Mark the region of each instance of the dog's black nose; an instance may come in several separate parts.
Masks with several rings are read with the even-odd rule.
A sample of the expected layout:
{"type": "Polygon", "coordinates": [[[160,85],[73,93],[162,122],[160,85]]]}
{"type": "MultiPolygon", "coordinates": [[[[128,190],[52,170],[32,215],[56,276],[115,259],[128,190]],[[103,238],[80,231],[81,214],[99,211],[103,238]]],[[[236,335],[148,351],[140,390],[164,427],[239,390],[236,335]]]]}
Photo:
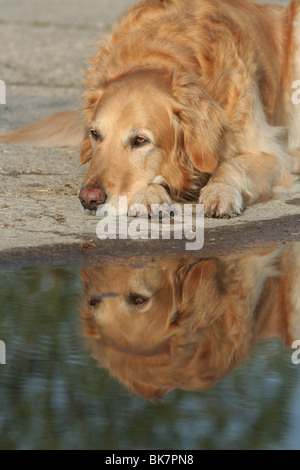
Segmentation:
{"type": "Polygon", "coordinates": [[[81,188],[79,195],[79,198],[83,207],[86,209],[92,210],[96,210],[99,205],[104,204],[105,201],[107,196],[105,191],[103,187],[99,185],[86,185],[81,188]]]}

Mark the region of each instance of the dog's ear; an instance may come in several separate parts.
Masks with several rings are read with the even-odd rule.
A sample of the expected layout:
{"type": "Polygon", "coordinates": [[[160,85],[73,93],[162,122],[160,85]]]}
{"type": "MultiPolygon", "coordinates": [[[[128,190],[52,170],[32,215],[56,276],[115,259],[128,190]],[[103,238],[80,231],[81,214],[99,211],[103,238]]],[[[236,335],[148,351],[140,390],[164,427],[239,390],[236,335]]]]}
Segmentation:
{"type": "MultiPolygon", "coordinates": [[[[97,90],[93,90],[85,93],[84,98],[84,104],[83,109],[85,116],[85,120],[87,124],[91,121],[94,116],[97,107],[103,95],[103,89],[99,89],[97,90]]],[[[84,139],[82,143],[82,147],[80,157],[80,163],[83,164],[87,163],[92,157],[92,149],[88,135],[88,132],[86,132],[84,139]]]]}
{"type": "Polygon", "coordinates": [[[104,91],[102,88],[98,88],[100,89],[96,89],[88,90],[90,91],[84,93],[83,97],[84,101],[83,110],[85,114],[85,119],[88,124],[92,119],[93,119],[95,111],[103,95],[104,91]]]}
{"type": "Polygon", "coordinates": [[[83,141],[80,155],[79,160],[80,160],[80,164],[84,164],[91,160],[92,156],[92,149],[90,141],[88,137],[86,137],[83,141]]]}
{"type": "Polygon", "coordinates": [[[195,77],[184,74],[174,74],[172,86],[175,103],[172,110],[179,120],[183,134],[183,143],[184,149],[190,160],[197,169],[202,172],[212,173],[218,166],[219,159],[218,155],[222,144],[221,140],[223,132],[227,126],[227,117],[225,111],[211,98],[197,81],[195,77]]]}

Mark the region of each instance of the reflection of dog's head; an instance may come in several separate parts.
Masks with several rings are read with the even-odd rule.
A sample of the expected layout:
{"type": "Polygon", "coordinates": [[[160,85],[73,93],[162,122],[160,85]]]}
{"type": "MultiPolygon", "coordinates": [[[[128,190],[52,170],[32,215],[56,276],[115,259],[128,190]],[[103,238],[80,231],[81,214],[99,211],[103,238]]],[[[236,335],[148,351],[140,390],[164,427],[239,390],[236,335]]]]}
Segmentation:
{"type": "MultiPolygon", "coordinates": [[[[88,338],[89,347],[97,360],[132,391],[148,399],[159,398],[176,387],[185,390],[205,389],[213,385],[225,375],[238,363],[249,355],[266,322],[276,290],[276,260],[279,255],[275,252],[257,256],[229,257],[225,259],[173,260],[162,261],[147,269],[102,268],[92,267],[83,269],[82,276],[85,287],[84,299],[82,308],[84,333],[88,338]],[[264,295],[268,298],[269,307],[258,315],[258,304],[264,295]]],[[[272,327],[269,333],[273,336],[272,327]]]]}

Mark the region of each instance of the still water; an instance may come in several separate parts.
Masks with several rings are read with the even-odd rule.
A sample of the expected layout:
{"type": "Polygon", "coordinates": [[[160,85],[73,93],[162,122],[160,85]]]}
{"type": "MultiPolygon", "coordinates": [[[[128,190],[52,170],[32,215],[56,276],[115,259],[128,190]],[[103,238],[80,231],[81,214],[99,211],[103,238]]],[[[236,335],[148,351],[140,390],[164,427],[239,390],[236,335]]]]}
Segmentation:
{"type": "Polygon", "coordinates": [[[212,449],[300,449],[300,366],[292,362],[293,351],[289,346],[299,333],[300,261],[300,243],[241,255],[218,258],[169,259],[151,260],[145,266],[121,265],[103,266],[100,259],[92,266],[66,265],[33,267],[0,271],[0,339],[6,344],[6,364],[0,365],[0,449],[166,449],[173,450],[212,449]]]}

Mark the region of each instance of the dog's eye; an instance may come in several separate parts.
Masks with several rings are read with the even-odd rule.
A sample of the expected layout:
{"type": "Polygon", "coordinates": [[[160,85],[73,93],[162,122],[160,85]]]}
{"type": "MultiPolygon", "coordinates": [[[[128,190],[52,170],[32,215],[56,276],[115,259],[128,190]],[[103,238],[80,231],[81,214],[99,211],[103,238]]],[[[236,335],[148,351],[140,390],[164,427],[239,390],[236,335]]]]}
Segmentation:
{"type": "Polygon", "coordinates": [[[149,142],[146,138],[141,136],[138,136],[134,138],[132,142],[132,147],[139,147],[148,143],[149,142]]]}
{"type": "Polygon", "coordinates": [[[140,306],[147,302],[150,299],[148,298],[138,294],[130,294],[130,299],[131,303],[132,303],[136,306],[140,306]]]}
{"type": "Polygon", "coordinates": [[[96,141],[99,139],[99,135],[95,129],[90,129],[90,131],[89,131],[92,138],[96,141]]]}

